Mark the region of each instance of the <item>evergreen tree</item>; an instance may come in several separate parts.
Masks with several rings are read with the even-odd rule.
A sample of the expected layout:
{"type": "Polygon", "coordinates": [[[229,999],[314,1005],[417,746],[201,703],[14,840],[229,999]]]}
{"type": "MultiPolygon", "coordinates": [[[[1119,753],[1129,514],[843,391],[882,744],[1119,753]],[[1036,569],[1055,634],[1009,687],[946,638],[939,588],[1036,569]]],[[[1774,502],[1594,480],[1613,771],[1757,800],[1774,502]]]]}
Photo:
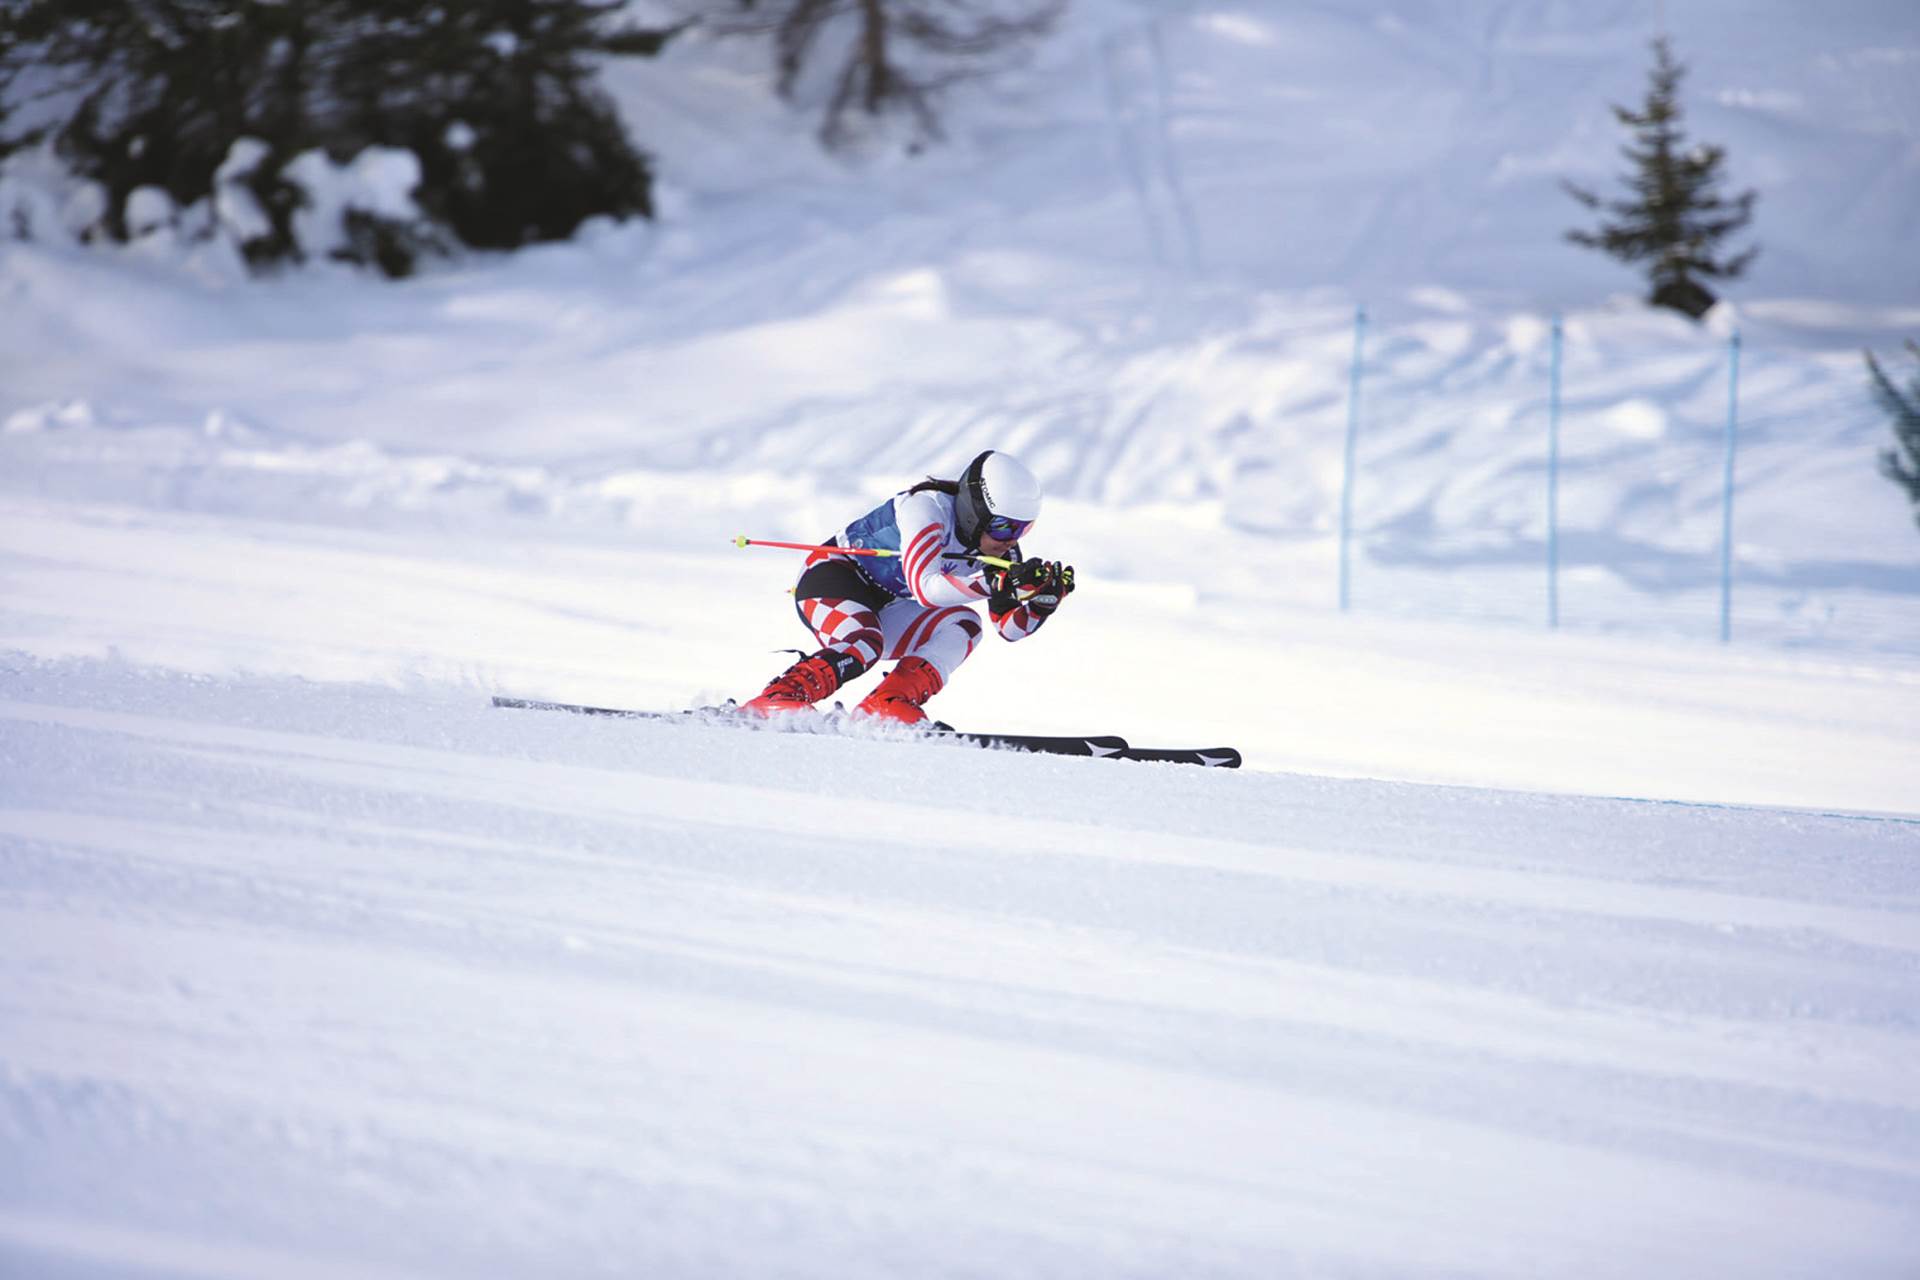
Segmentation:
{"type": "Polygon", "coordinates": [[[1879,458],[1881,473],[1903,488],[1913,506],[1916,522],[1920,524],[1920,343],[1909,341],[1908,347],[1917,367],[1906,389],[1898,388],[1870,351],[1865,353],[1873,395],[1889,417],[1897,446],[1883,450],[1879,458]]]}
{"type": "Polygon", "coordinates": [[[720,0],[720,11],[708,20],[709,28],[722,35],[772,35],[779,92],[791,100],[810,71],[826,70],[826,102],[820,136],[829,147],[841,147],[853,136],[849,113],[856,107],[870,120],[902,114],[911,120],[918,141],[942,136],[934,104],[939,92],[957,81],[992,70],[999,58],[1050,32],[1065,6],[1065,0],[1041,0],[1005,13],[993,0],[720,0]]]}
{"type": "MultiPolygon", "coordinates": [[[[188,0],[16,0],[0,17],[0,55],[6,66],[0,77],[10,83],[36,62],[58,77],[48,92],[73,98],[66,120],[52,129],[59,150],[79,175],[102,183],[109,196],[103,231],[125,239],[125,198],[139,186],[159,187],[183,205],[208,193],[214,173],[234,141],[243,136],[284,138],[289,156],[310,139],[289,127],[288,94],[298,96],[299,52],[312,39],[306,18],[315,5],[216,5],[188,0]]],[[[37,134],[8,140],[13,145],[37,140],[37,134]]]]}
{"type": "MultiPolygon", "coordinates": [[[[463,4],[423,5],[406,0],[9,0],[0,11],[0,92],[29,65],[62,77],[75,105],[53,129],[56,146],[79,175],[102,183],[109,197],[102,231],[126,239],[126,198],[140,186],[160,187],[181,207],[216,195],[224,182],[248,187],[270,224],[244,244],[250,260],[265,262],[298,255],[293,222],[307,196],[283,171],[296,156],[316,149],[342,164],[374,145],[410,149],[420,161],[421,183],[414,199],[430,219],[474,247],[501,248],[568,235],[585,217],[650,215],[650,173],[608,104],[593,87],[591,55],[654,53],[671,33],[614,27],[621,0],[471,0],[463,4]],[[264,144],[242,168],[222,170],[243,138],[264,144]]],[[[403,275],[431,236],[363,210],[347,211],[348,247],[335,252],[403,275]]]]}
{"type": "Polygon", "coordinates": [[[332,131],[336,151],[379,145],[406,148],[420,157],[423,171],[422,205],[472,247],[503,248],[567,236],[587,215],[651,216],[650,173],[643,157],[631,146],[611,105],[593,87],[588,56],[599,53],[653,54],[673,33],[607,29],[607,20],[624,7],[624,0],[472,0],[452,5],[422,5],[410,0],[355,0],[363,13],[359,30],[342,48],[331,76],[339,111],[332,131]]]}
{"type": "Polygon", "coordinates": [[[20,51],[24,35],[15,29],[16,25],[10,12],[0,8],[0,160],[4,160],[9,154],[31,138],[14,135],[8,126],[16,108],[17,83],[27,64],[20,51]]]}
{"type": "Polygon", "coordinates": [[[1751,189],[1728,201],[1717,194],[1725,152],[1720,146],[1686,146],[1677,89],[1686,69],[1675,61],[1665,36],[1652,42],[1655,57],[1645,101],[1638,111],[1617,105],[1612,108],[1617,119],[1634,133],[1635,143],[1622,149],[1633,170],[1625,179],[1633,195],[1628,199],[1605,201],[1592,192],[1567,182],[1564,188],[1585,206],[1610,216],[1595,232],[1573,230],[1566,235],[1571,242],[1599,250],[1628,263],[1645,263],[1651,286],[1650,302],[1700,319],[1718,300],[1704,280],[1739,278],[1757,255],[1757,247],[1724,261],[1718,255],[1720,242],[1749,224],[1756,195],[1751,189]]]}

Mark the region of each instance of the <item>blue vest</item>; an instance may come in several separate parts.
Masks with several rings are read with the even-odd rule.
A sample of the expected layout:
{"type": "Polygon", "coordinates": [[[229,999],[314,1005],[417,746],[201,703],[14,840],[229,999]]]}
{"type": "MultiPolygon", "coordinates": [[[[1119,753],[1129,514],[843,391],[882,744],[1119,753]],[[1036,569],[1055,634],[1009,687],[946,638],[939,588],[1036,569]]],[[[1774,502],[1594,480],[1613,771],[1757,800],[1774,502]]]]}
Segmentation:
{"type": "MultiPolygon", "coordinates": [[[[893,498],[888,500],[865,515],[850,523],[834,540],[842,546],[901,552],[901,539],[893,498]]],[[[896,555],[885,557],[861,557],[854,561],[861,572],[876,584],[897,597],[907,597],[912,594],[905,578],[902,557],[896,555]]]]}

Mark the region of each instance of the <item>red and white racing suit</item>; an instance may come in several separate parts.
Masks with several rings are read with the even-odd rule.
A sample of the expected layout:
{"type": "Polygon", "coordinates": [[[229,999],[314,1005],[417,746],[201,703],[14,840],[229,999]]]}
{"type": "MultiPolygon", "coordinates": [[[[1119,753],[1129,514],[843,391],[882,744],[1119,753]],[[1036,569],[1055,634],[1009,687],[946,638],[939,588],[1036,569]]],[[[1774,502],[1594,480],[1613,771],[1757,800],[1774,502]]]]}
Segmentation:
{"type": "MultiPolygon", "coordinates": [[[[794,591],[800,616],[825,649],[857,659],[862,672],[883,660],[918,656],[937,668],[944,684],[982,636],[982,621],[973,606],[988,597],[987,566],[946,556],[968,550],[955,531],[955,498],[936,489],[901,492],[829,539],[832,545],[903,552],[890,557],[846,556],[819,551],[809,558],[794,591]]],[[[1045,620],[1021,605],[990,619],[1004,640],[1016,641],[1034,633],[1045,620]]],[[[1021,558],[1017,545],[1006,554],[1009,559],[1021,558]]]]}

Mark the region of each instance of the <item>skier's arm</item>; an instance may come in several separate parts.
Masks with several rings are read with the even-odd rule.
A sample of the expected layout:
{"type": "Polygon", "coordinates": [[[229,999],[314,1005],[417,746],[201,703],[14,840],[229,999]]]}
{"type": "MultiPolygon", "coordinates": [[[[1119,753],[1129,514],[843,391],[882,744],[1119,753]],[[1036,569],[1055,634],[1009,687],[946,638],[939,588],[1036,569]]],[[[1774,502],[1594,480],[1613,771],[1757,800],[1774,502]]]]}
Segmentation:
{"type": "Polygon", "coordinates": [[[987,589],[978,572],[954,573],[954,562],[942,557],[950,531],[941,509],[928,494],[910,494],[896,500],[895,512],[903,550],[903,574],[915,601],[926,607],[972,605],[987,595],[987,589]]]}
{"type": "Polygon", "coordinates": [[[992,619],[1001,637],[1010,642],[1021,640],[1034,633],[1045,620],[1044,616],[1035,615],[1025,606],[1017,606],[1008,612],[992,614],[992,619]]]}
{"type": "Polygon", "coordinates": [[[1037,560],[1018,561],[1010,568],[998,572],[990,578],[989,612],[1002,638],[1009,641],[1024,639],[1039,628],[1073,589],[1073,567],[1037,560]]]}

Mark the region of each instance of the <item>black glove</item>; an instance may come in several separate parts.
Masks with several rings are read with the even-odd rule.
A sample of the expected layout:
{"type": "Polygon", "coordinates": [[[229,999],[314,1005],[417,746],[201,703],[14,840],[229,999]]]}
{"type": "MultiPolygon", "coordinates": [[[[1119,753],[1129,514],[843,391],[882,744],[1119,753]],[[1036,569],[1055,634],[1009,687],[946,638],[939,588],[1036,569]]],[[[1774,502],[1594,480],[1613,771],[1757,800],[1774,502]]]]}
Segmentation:
{"type": "Polygon", "coordinates": [[[1030,612],[1038,618],[1049,617],[1074,588],[1074,571],[1072,567],[1063,565],[1058,562],[1049,562],[1045,567],[1045,574],[1038,590],[1025,601],[1030,612]]]}
{"type": "Polygon", "coordinates": [[[989,567],[986,576],[989,593],[988,601],[990,614],[997,618],[1009,613],[1022,602],[1022,594],[1032,594],[1042,562],[1035,560],[1022,560],[1005,567],[995,566],[989,567]]]}
{"type": "Polygon", "coordinates": [[[1073,569],[1055,562],[1027,559],[1000,570],[989,577],[989,608],[996,618],[1023,604],[1038,618],[1048,617],[1073,588],[1073,569]]]}

